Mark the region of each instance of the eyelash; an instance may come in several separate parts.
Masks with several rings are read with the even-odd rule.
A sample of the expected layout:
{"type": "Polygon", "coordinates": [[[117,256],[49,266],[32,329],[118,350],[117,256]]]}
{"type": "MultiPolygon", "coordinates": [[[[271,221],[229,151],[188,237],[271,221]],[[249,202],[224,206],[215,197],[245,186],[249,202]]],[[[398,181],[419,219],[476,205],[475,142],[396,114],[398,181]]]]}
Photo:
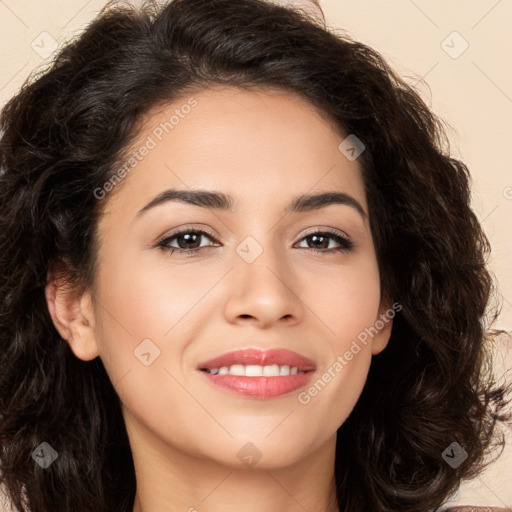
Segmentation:
{"type": "MultiPolygon", "coordinates": [[[[174,247],[169,247],[167,244],[181,235],[186,234],[206,235],[210,239],[215,240],[215,237],[210,233],[206,231],[193,229],[189,228],[185,228],[170,235],[157,242],[156,247],[158,247],[165,252],[172,254],[176,251],[187,256],[192,256],[206,247],[190,249],[182,249],[174,247]]],[[[340,247],[333,249],[325,249],[305,248],[317,253],[327,253],[331,254],[337,252],[348,252],[353,248],[354,244],[350,239],[335,232],[329,231],[316,230],[316,231],[309,233],[302,238],[301,241],[315,235],[322,235],[331,238],[341,245],[340,247]]]]}

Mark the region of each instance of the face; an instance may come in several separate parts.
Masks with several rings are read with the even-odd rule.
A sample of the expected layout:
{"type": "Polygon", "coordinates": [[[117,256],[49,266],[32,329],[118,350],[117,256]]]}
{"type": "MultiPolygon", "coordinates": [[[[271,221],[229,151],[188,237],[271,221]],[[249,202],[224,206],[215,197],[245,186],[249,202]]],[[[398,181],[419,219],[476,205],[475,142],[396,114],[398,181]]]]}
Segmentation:
{"type": "Polygon", "coordinates": [[[87,360],[99,355],[122,402],[127,429],[163,453],[176,451],[233,466],[242,465],[239,450],[250,441],[261,454],[260,467],[274,467],[292,463],[334,441],[336,432],[352,410],[364,386],[372,356],[386,347],[391,324],[360,342],[390,306],[381,302],[378,266],[367,215],[368,207],[359,164],[337,148],[346,137],[305,101],[293,95],[267,90],[252,92],[220,87],[203,91],[150,112],[133,148],[137,162],[105,200],[105,209],[98,226],[99,246],[95,301],[86,293],[80,301],[88,322],[87,333],[70,342],[77,356],[87,360]],[[287,359],[288,353],[277,353],[277,360],[264,360],[251,371],[274,364],[298,366],[297,375],[268,377],[266,388],[263,377],[235,377],[202,372],[201,363],[240,349],[288,350],[314,363],[304,375],[299,361],[287,359]],[[170,189],[186,192],[209,191],[231,197],[231,209],[218,207],[222,201],[212,200],[205,206],[160,196],[170,189]],[[300,195],[339,194],[338,201],[303,202],[296,210],[286,210],[300,195]],[[220,386],[230,380],[235,389],[220,386]],[[261,384],[247,383],[256,378],[261,384]]]}

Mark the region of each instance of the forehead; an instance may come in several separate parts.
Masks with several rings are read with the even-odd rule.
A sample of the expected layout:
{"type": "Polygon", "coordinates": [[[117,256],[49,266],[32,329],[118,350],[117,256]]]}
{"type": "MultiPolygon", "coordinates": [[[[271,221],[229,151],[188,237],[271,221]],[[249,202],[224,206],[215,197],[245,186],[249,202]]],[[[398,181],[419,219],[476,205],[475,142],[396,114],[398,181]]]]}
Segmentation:
{"type": "Polygon", "coordinates": [[[320,190],[340,190],[353,194],[364,206],[366,200],[358,161],[348,160],[338,147],[346,136],[326,115],[298,95],[274,89],[249,90],[218,86],[186,95],[170,103],[153,108],[145,116],[138,136],[127,151],[127,160],[132,155],[132,164],[110,202],[113,205],[120,202],[135,207],[145,200],[167,188],[195,188],[223,190],[234,197],[237,205],[257,202],[260,206],[287,200],[292,196],[320,190]]]}

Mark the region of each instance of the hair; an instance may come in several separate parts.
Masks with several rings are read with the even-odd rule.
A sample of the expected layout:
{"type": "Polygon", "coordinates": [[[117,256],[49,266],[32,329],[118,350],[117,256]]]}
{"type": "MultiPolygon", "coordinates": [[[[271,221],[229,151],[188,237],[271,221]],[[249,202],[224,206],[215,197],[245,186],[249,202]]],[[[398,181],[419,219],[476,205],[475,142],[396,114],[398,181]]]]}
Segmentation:
{"type": "Polygon", "coordinates": [[[0,181],[0,482],[17,512],[79,511],[132,512],[136,486],[134,465],[119,398],[99,357],[87,362],[75,356],[52,322],[44,294],[50,270],[57,268],[65,283],[78,292],[94,287],[98,257],[97,226],[106,201],[98,200],[93,192],[112,178],[138,133],[144,116],[152,109],[217,85],[249,89],[274,89],[297,95],[318,109],[343,134],[354,134],[366,147],[358,158],[368,199],[370,223],[379,268],[382,294],[399,303],[387,349],[373,357],[367,380],[357,404],[337,433],[335,476],[339,511],[399,511],[418,512],[437,508],[463,481],[479,474],[487,464],[484,457],[497,446],[497,422],[511,419],[504,414],[506,386],[499,386],[492,372],[489,327],[497,318],[495,279],[486,266],[491,247],[470,205],[470,174],[465,164],[451,157],[443,123],[430,111],[414,87],[398,76],[377,52],[338,29],[322,28],[300,11],[257,0],[175,0],[164,6],[119,4],[102,10],[80,35],[63,45],[45,70],[31,75],[0,112],[0,181]],[[33,452],[43,442],[48,442],[59,456],[46,470],[34,461],[33,452]],[[441,453],[455,441],[465,450],[468,458],[457,467],[449,466],[441,453]]]}

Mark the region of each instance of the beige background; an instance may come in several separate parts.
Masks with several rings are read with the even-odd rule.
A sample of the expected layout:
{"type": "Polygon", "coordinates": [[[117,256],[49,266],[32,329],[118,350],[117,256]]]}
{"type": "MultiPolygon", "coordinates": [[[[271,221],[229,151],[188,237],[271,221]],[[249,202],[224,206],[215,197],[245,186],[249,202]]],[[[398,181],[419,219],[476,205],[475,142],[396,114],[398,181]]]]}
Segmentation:
{"type": "MultiPolygon", "coordinates": [[[[357,0],[320,0],[329,25],[346,30],[351,35],[377,49],[404,76],[416,85],[430,107],[450,125],[449,133],[454,155],[468,163],[473,175],[473,205],[491,241],[493,249],[491,267],[498,279],[503,310],[495,327],[512,331],[512,171],[512,68],[510,64],[512,52],[512,0],[398,0],[379,1],[357,0]]],[[[0,106],[13,94],[32,70],[48,61],[56,44],[61,43],[81,29],[106,4],[106,0],[48,0],[41,2],[22,0],[0,0],[0,106]]],[[[509,446],[503,456],[473,483],[462,485],[460,496],[453,501],[462,504],[512,506],[512,450],[509,446]]],[[[512,350],[507,350],[504,340],[498,368],[512,368],[512,350]]]]}

